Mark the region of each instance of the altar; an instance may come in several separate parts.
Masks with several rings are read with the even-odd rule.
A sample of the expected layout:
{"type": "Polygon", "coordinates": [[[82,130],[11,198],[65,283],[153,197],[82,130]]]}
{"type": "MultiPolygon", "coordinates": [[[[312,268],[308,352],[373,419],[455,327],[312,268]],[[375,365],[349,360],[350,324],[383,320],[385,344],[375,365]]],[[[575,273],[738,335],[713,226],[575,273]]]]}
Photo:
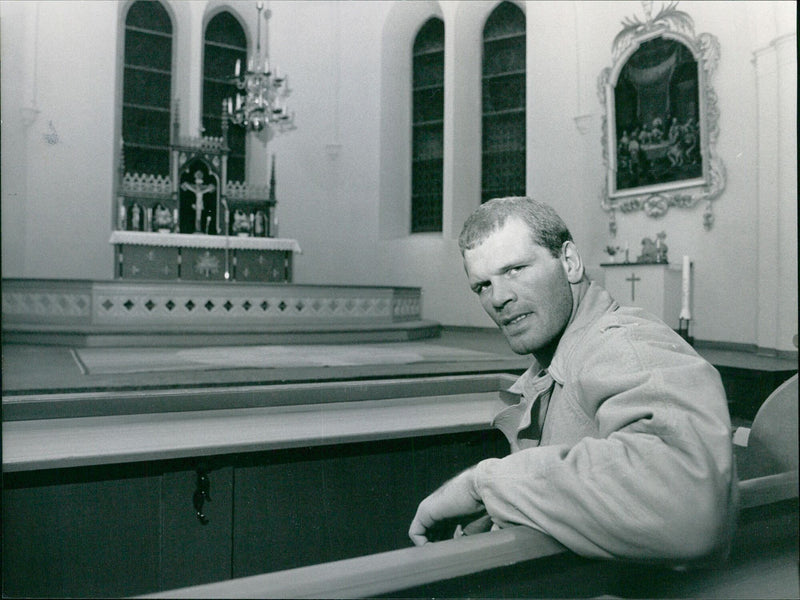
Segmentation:
{"type": "Polygon", "coordinates": [[[615,299],[623,305],[640,307],[657,316],[673,329],[678,330],[680,326],[679,317],[681,312],[682,290],[682,272],[681,265],[665,263],[605,263],[600,265],[603,269],[604,277],[604,286],[615,299]]]}
{"type": "Polygon", "coordinates": [[[129,280],[243,281],[252,282],[292,282],[292,255],[302,252],[298,243],[295,239],[131,231],[113,231],[108,242],[115,247],[115,278],[129,280]]]}
{"type": "Polygon", "coordinates": [[[130,172],[126,170],[124,155],[120,157],[116,195],[117,222],[108,242],[114,247],[114,279],[133,281],[225,281],[271,283],[291,283],[293,254],[301,251],[296,240],[277,238],[275,158],[273,154],[269,184],[230,180],[228,170],[229,145],[227,119],[223,114],[222,137],[180,135],[177,104],[174,109],[170,145],[169,174],[130,172]]]}

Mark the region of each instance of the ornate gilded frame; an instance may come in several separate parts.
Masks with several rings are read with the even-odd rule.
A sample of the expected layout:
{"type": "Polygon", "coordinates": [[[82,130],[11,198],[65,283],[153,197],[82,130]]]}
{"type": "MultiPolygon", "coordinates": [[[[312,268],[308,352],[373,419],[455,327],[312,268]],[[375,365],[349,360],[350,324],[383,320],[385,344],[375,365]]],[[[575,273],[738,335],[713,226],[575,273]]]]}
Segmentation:
{"type": "MultiPolygon", "coordinates": [[[[710,230],[713,224],[712,202],[721,194],[725,185],[725,168],[716,151],[719,115],[716,93],[709,82],[719,62],[720,48],[716,37],[708,33],[695,34],[693,20],[686,12],[676,10],[677,1],[663,7],[655,16],[651,15],[652,2],[642,2],[646,15],[645,21],[629,17],[622,21],[623,29],[615,38],[612,45],[613,65],[603,70],[598,80],[598,95],[605,109],[602,126],[603,157],[606,167],[606,183],[602,195],[602,206],[610,215],[609,229],[612,235],[616,234],[616,210],[626,213],[642,210],[649,217],[660,218],[672,207],[688,208],[705,201],[703,223],[706,230],[710,230]],[[663,45],[681,44],[687,48],[697,65],[697,105],[693,109],[697,124],[687,122],[687,131],[693,131],[696,150],[692,158],[694,166],[700,161],[699,172],[684,178],[680,177],[673,158],[680,154],[680,146],[662,145],[658,149],[655,144],[636,146],[635,151],[629,152],[627,131],[618,139],[615,92],[622,73],[631,58],[642,46],[654,41],[663,45]],[[618,187],[623,178],[617,175],[621,166],[632,172],[631,163],[641,172],[638,156],[647,157],[644,148],[653,149],[655,158],[651,164],[670,165],[659,167],[663,181],[646,181],[642,184],[633,183],[618,187]],[[638,158],[632,162],[631,154],[638,158]]],[[[640,181],[637,174],[631,181],[640,181]]],[[[651,176],[653,168],[644,175],[651,176]]],[[[670,93],[668,80],[666,95],[670,93]]],[[[665,131],[664,144],[668,144],[665,131]]],[[[643,125],[642,132],[650,126],[643,125]]]]}

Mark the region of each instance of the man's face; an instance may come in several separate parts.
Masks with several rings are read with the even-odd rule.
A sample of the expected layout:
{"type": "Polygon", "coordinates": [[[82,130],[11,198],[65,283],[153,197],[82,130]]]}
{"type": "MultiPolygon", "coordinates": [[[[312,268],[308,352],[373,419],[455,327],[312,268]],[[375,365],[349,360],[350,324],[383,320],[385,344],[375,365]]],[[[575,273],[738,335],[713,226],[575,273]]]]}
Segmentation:
{"type": "Polygon", "coordinates": [[[521,219],[512,217],[507,219],[503,226],[489,235],[479,246],[464,252],[464,264],[471,289],[478,294],[483,307],[500,328],[514,351],[519,354],[535,353],[559,337],[570,318],[573,306],[572,292],[567,276],[567,268],[565,259],[553,257],[549,251],[532,240],[531,231],[521,219]]]}

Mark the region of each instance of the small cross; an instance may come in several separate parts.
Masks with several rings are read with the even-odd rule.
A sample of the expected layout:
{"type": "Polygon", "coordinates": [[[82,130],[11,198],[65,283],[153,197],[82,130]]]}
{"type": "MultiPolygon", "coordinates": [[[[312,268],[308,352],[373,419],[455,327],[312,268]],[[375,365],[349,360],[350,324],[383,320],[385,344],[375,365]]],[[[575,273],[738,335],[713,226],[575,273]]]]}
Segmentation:
{"type": "Polygon", "coordinates": [[[626,281],[630,281],[631,283],[631,301],[635,301],[635,282],[641,280],[641,278],[637,277],[633,272],[631,276],[632,277],[626,278],[626,281]]]}

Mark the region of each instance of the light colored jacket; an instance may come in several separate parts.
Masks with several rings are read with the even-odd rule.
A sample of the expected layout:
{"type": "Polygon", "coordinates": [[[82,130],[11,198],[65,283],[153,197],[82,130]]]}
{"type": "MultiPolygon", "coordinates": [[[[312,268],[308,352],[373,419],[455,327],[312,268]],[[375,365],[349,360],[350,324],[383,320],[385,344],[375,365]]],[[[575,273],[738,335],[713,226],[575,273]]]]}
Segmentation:
{"type": "Polygon", "coordinates": [[[729,545],[736,513],[736,487],[727,401],[718,372],[662,321],[638,308],[620,307],[600,285],[583,281],[578,288],[583,296],[561,338],[549,368],[542,370],[536,362],[509,390],[519,402],[498,413],[493,424],[508,437],[513,452],[507,458],[482,460],[475,469],[475,486],[496,526],[522,524],[544,531],[581,556],[681,562],[725,556],[729,545]]]}

